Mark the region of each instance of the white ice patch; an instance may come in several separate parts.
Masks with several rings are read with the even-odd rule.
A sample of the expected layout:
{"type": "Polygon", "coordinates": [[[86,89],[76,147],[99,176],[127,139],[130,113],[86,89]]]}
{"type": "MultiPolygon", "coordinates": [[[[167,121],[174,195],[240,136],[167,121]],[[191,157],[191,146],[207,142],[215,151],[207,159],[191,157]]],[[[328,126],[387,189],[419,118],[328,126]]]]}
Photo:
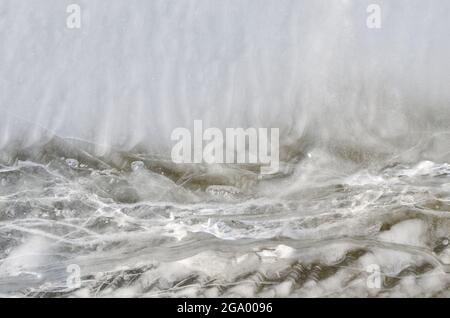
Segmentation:
{"type": "Polygon", "coordinates": [[[428,227],[426,223],[421,220],[416,219],[412,220],[407,220],[394,225],[389,231],[383,232],[378,235],[378,239],[382,241],[386,242],[416,246],[426,246],[427,240],[427,231],[428,227]]]}
{"type": "Polygon", "coordinates": [[[36,268],[45,263],[46,259],[46,253],[48,250],[49,241],[38,236],[32,236],[26,240],[23,244],[13,250],[4,261],[0,264],[0,276],[17,276],[21,274],[31,274],[40,279],[40,274],[36,272],[36,268]]]}

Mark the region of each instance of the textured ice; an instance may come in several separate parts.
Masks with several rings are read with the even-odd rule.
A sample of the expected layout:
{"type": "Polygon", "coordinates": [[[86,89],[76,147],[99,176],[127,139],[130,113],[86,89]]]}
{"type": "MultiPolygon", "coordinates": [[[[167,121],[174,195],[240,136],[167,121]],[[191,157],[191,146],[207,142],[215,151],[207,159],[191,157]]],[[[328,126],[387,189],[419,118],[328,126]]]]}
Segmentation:
{"type": "Polygon", "coordinates": [[[382,29],[367,29],[367,1],[353,0],[114,0],[78,0],[82,15],[81,29],[68,29],[65,24],[67,0],[1,0],[0,13],[0,296],[61,297],[450,297],[450,132],[449,89],[450,59],[449,24],[450,0],[377,0],[383,11],[382,29]],[[178,127],[192,128],[193,120],[202,119],[205,127],[230,128],[280,128],[280,173],[259,177],[260,166],[249,164],[230,165],[176,164],[170,158],[172,130],[178,127]],[[369,288],[370,268],[380,268],[380,288],[369,288]],[[80,284],[73,284],[71,268],[79,268],[80,284]]]}

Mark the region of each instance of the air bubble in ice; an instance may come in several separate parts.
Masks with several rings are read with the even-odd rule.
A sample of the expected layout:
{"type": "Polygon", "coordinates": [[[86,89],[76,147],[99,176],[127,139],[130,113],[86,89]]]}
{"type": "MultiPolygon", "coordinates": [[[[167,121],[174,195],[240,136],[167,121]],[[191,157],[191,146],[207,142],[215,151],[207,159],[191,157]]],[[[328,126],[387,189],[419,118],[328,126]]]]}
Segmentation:
{"type": "Polygon", "coordinates": [[[65,161],[68,166],[72,168],[77,168],[79,164],[79,162],[75,159],[66,159],[65,161]]]}
{"type": "Polygon", "coordinates": [[[215,185],[213,185],[206,188],[205,192],[216,196],[221,196],[229,198],[232,198],[241,193],[239,189],[235,187],[231,186],[215,185]]]}
{"type": "Polygon", "coordinates": [[[144,163],[141,161],[135,161],[131,163],[131,169],[134,171],[136,171],[140,169],[144,168],[144,163]]]}

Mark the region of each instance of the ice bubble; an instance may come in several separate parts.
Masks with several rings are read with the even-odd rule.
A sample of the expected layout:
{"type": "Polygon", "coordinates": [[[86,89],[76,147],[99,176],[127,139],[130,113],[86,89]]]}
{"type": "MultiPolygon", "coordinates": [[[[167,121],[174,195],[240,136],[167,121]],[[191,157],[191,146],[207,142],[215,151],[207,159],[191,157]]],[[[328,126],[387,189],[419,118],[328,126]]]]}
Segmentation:
{"type": "Polygon", "coordinates": [[[79,162],[75,159],[66,159],[65,161],[68,166],[72,168],[77,168],[79,164],[79,162]]]}
{"type": "Polygon", "coordinates": [[[136,170],[143,169],[145,167],[144,163],[141,161],[135,161],[131,163],[131,169],[134,171],[138,171],[136,170]]]}

